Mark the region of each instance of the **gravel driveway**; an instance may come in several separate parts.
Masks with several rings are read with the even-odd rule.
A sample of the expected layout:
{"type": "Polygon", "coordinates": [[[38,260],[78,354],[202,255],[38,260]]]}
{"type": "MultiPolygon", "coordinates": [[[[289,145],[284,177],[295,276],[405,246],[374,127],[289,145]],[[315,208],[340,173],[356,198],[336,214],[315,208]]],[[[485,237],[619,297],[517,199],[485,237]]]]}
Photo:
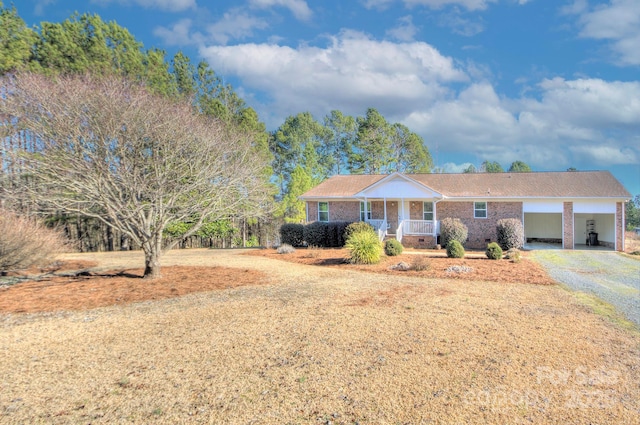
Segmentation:
{"type": "Polygon", "coordinates": [[[614,306],[636,324],[640,327],[640,261],[613,252],[593,251],[542,250],[533,252],[533,257],[547,269],[551,277],[575,290],[591,293],[614,306]]]}

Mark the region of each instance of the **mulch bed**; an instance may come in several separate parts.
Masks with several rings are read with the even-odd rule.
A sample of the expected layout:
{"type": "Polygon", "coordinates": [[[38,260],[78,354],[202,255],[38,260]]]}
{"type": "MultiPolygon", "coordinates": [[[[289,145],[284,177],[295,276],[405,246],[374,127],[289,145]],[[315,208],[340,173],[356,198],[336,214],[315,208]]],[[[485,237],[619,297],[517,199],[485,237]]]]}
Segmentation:
{"type": "Polygon", "coordinates": [[[296,263],[309,265],[340,268],[378,273],[399,274],[429,278],[462,279],[466,280],[547,285],[555,283],[541,266],[528,258],[525,252],[521,261],[517,263],[506,260],[490,260],[480,253],[473,253],[462,259],[456,259],[444,257],[443,251],[431,250],[418,250],[392,257],[384,256],[379,264],[373,265],[361,265],[349,264],[346,259],[350,256],[346,249],[337,249],[299,248],[294,253],[286,254],[278,254],[275,249],[268,249],[250,252],[249,255],[256,255],[296,263]],[[409,271],[392,270],[391,267],[401,262],[412,265],[419,261],[428,263],[428,269],[421,271],[407,270],[409,271]],[[456,266],[465,266],[472,271],[465,272],[446,271],[451,268],[461,268],[456,266]]]}
{"type": "MultiPolygon", "coordinates": [[[[71,276],[50,275],[51,271],[41,270],[44,274],[37,280],[24,282],[8,286],[0,286],[0,313],[29,313],[68,310],[86,310],[104,306],[178,297],[186,294],[231,288],[240,286],[261,284],[267,281],[266,275],[259,271],[221,267],[172,266],[162,267],[162,277],[157,279],[142,279],[143,269],[122,270],[94,273],[85,271],[71,276]]],[[[56,274],[68,270],[84,269],[95,264],[72,262],[54,265],[56,274]]]]}

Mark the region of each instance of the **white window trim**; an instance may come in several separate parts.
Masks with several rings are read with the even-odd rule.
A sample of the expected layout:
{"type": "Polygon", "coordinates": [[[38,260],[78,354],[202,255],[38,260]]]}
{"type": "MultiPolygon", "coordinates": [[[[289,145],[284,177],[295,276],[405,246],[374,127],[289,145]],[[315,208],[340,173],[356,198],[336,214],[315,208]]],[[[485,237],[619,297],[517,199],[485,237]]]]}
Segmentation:
{"type": "Polygon", "coordinates": [[[434,213],[434,206],[433,202],[425,202],[427,201],[423,202],[423,210],[422,219],[426,221],[433,221],[434,213]],[[424,217],[427,212],[431,214],[431,220],[425,220],[424,217]],[[425,210],[425,206],[426,204],[430,204],[431,206],[431,211],[427,211],[425,210]]]}
{"type": "Polygon", "coordinates": [[[318,221],[321,222],[329,222],[329,202],[327,201],[318,201],[318,221]],[[321,220],[320,216],[321,212],[325,212],[320,210],[320,204],[326,204],[327,206],[326,214],[327,216],[327,220],[321,220]]]}
{"type": "Polygon", "coordinates": [[[474,201],[473,208],[474,206],[474,218],[481,219],[487,219],[488,217],[488,202],[484,201],[474,201]],[[484,209],[480,209],[476,208],[476,204],[478,203],[483,203],[485,204],[485,208],[484,209]],[[485,212],[485,216],[484,217],[480,216],[477,216],[477,211],[483,211],[485,212]]]}
{"type": "Polygon", "coordinates": [[[362,221],[371,220],[372,218],[371,205],[371,201],[366,201],[367,202],[366,211],[366,217],[365,214],[365,210],[364,205],[365,201],[361,201],[360,202],[360,220],[362,221]],[[363,218],[364,215],[364,220],[363,218]]]}

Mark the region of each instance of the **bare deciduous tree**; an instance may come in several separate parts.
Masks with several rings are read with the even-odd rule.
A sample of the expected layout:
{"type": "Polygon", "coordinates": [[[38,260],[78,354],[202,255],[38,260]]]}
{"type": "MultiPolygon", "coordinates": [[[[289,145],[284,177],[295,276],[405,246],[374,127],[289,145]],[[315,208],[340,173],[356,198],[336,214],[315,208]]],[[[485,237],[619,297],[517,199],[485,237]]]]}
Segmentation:
{"type": "Polygon", "coordinates": [[[145,256],[145,277],[159,277],[164,230],[170,222],[187,221],[193,224],[185,237],[195,234],[204,222],[245,214],[256,217],[265,212],[269,192],[265,187],[264,173],[265,159],[255,154],[252,135],[237,131],[214,119],[196,114],[187,101],[177,101],[151,94],[137,83],[114,77],[62,76],[51,79],[41,75],[25,73],[3,79],[0,116],[8,117],[3,124],[15,132],[28,132],[38,140],[34,149],[22,153],[27,171],[35,178],[36,185],[21,188],[23,194],[28,193],[52,209],[94,217],[127,235],[143,249],[145,256]]]}

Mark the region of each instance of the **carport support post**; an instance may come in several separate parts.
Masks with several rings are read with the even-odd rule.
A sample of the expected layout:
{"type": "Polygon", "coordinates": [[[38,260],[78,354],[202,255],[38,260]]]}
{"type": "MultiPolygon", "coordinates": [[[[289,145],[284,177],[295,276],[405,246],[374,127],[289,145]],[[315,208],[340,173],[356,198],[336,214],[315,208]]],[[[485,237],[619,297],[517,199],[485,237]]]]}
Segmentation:
{"type": "Polygon", "coordinates": [[[563,249],[574,249],[574,223],[573,202],[564,202],[563,207],[563,249]]]}
{"type": "Polygon", "coordinates": [[[617,202],[616,205],[615,230],[615,250],[622,252],[624,252],[625,248],[625,206],[623,202],[617,202]]]}

